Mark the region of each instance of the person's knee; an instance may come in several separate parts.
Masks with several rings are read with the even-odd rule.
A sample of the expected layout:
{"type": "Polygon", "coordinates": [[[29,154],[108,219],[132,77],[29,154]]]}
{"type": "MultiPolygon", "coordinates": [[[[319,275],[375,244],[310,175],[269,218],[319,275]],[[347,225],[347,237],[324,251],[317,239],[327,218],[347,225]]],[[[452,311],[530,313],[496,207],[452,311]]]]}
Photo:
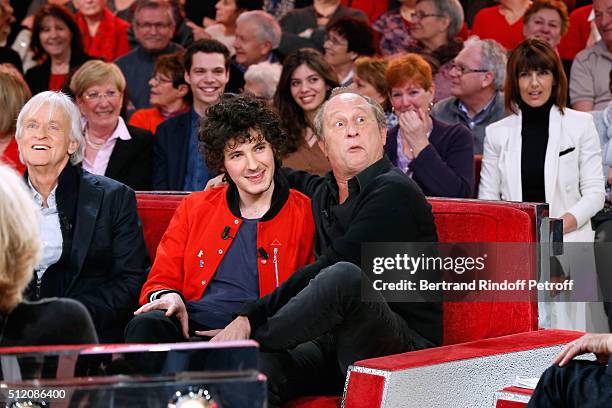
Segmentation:
{"type": "Polygon", "coordinates": [[[362,277],[362,270],[357,266],[348,262],[339,262],[322,270],[319,274],[316,279],[335,288],[340,288],[354,290],[360,290],[362,277]]]}
{"type": "Polygon", "coordinates": [[[126,342],[150,342],[155,341],[158,336],[158,333],[168,332],[169,333],[174,331],[174,325],[166,315],[165,317],[165,312],[160,310],[153,310],[148,312],[134,316],[127,326],[125,332],[126,342]]]}

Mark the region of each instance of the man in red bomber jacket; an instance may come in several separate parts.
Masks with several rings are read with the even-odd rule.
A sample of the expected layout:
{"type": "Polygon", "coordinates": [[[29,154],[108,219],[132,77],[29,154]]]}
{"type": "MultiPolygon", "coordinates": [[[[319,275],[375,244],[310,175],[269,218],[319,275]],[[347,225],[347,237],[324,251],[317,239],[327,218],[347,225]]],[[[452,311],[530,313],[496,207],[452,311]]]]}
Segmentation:
{"type": "Polygon", "coordinates": [[[313,245],[314,227],[310,199],[301,193],[289,189],[288,184],[278,170],[279,150],[285,138],[280,129],[278,116],[261,102],[250,96],[228,95],[217,104],[210,107],[200,129],[200,144],[204,148],[208,168],[225,173],[230,185],[192,194],[185,199],[177,210],[158,247],[156,259],[140,296],[140,307],[126,329],[126,342],[173,342],[188,338],[197,330],[224,328],[244,302],[255,300],[274,290],[297,269],[313,261],[313,245]]]}

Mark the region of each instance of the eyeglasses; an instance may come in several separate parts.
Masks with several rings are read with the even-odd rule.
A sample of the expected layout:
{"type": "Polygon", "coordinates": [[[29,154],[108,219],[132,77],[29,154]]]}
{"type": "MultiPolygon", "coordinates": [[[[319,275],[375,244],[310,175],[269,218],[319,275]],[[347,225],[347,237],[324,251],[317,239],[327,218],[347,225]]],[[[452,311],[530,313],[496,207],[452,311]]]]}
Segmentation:
{"type": "Polygon", "coordinates": [[[340,47],[344,46],[348,46],[348,42],[338,38],[339,37],[327,35],[325,37],[325,42],[329,41],[333,46],[337,46],[340,47]]]}
{"type": "Polygon", "coordinates": [[[464,67],[455,63],[453,63],[450,67],[450,71],[456,70],[455,71],[461,76],[472,73],[484,73],[489,72],[489,70],[483,69],[473,69],[464,67]]]}
{"type": "Polygon", "coordinates": [[[154,23],[144,22],[146,23],[135,22],[135,26],[140,29],[151,31],[154,28],[158,31],[164,30],[169,28],[174,24],[170,23],[165,23],[157,22],[159,23],[154,23]]]}
{"type": "Polygon", "coordinates": [[[441,14],[431,13],[425,13],[420,12],[416,13],[413,13],[412,16],[412,20],[416,20],[418,21],[428,17],[443,17],[445,16],[441,14]]]}
{"type": "Polygon", "coordinates": [[[152,84],[153,86],[157,86],[161,84],[162,83],[171,83],[175,82],[171,79],[168,79],[163,77],[160,75],[156,75],[151,78],[152,84]]]}
{"type": "Polygon", "coordinates": [[[96,91],[94,91],[84,94],[85,99],[86,99],[90,101],[98,101],[104,98],[108,99],[112,99],[116,98],[120,96],[120,92],[116,90],[110,90],[103,93],[100,93],[96,91]]]}

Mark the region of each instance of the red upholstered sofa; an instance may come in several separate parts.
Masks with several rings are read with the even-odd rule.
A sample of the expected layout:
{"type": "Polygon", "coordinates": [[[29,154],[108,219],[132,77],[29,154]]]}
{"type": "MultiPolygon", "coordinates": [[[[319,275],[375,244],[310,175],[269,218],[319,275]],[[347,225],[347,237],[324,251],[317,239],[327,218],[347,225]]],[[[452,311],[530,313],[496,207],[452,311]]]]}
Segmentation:
{"type": "MultiPolygon", "coordinates": [[[[430,198],[441,242],[513,242],[534,243],[548,240],[548,209],[546,205],[523,203],[510,203],[452,199],[430,198]]],[[[444,345],[451,345],[538,330],[537,304],[533,302],[500,302],[474,303],[449,302],[444,304],[444,345]]],[[[404,362],[409,366],[413,355],[422,360],[424,351],[357,362],[350,370],[346,385],[344,399],[345,406],[371,407],[384,405],[391,376],[383,368],[388,367],[390,372],[401,372],[404,362]]],[[[175,209],[183,198],[185,194],[137,193],[138,208],[143,224],[145,237],[151,256],[155,257],[155,249],[175,209]]],[[[508,260],[514,277],[529,279],[534,277],[537,269],[535,256],[519,260],[508,260]]],[[[326,407],[337,406],[339,398],[315,398],[302,398],[287,405],[294,407],[326,407]]],[[[405,401],[392,401],[391,406],[406,406],[405,401]]],[[[454,349],[447,349],[444,353],[452,353],[454,349]]]]}

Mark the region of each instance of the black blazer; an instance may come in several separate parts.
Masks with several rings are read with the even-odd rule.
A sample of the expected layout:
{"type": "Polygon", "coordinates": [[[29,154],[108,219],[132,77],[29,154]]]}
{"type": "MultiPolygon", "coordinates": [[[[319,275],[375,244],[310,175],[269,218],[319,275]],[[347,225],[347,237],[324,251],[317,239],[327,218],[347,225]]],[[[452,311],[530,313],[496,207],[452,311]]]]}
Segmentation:
{"type": "Polygon", "coordinates": [[[91,315],[101,342],[119,342],[123,340],[123,331],[133,312],[137,308],[140,289],[146,279],[150,265],[141,223],[138,215],[134,191],[125,185],[106,177],[91,174],[79,167],[68,164],[60,176],[56,196],[64,245],[59,267],[52,265],[42,276],[39,297],[67,297],[80,301],[88,310],[91,315]]]}
{"type": "MultiPolygon", "coordinates": [[[[35,95],[41,92],[49,90],[49,82],[51,74],[51,59],[47,58],[44,62],[28,69],[24,77],[33,95],[35,95]]],[[[68,86],[71,75],[84,63],[93,58],[87,55],[72,55],[70,60],[69,73],[67,78],[62,88],[66,91],[69,91],[68,86]]]]}
{"type": "Polygon", "coordinates": [[[4,320],[6,325],[4,331],[0,335],[0,346],[4,347],[69,344],[90,344],[98,342],[94,326],[87,310],[82,304],[70,299],[62,299],[52,298],[33,302],[25,301],[21,303],[7,315],[0,315],[0,323],[4,320]]]}
{"type": "Polygon", "coordinates": [[[183,191],[186,168],[190,134],[192,109],[189,111],[167,120],[161,123],[157,128],[153,144],[153,177],[152,186],[153,190],[183,191]]]}
{"type": "Polygon", "coordinates": [[[115,146],[111,154],[105,174],[105,176],[118,181],[137,191],[143,191],[150,190],[151,186],[153,156],[153,137],[152,133],[146,130],[128,125],[127,127],[132,139],[128,140],[117,139],[115,146]]]}

